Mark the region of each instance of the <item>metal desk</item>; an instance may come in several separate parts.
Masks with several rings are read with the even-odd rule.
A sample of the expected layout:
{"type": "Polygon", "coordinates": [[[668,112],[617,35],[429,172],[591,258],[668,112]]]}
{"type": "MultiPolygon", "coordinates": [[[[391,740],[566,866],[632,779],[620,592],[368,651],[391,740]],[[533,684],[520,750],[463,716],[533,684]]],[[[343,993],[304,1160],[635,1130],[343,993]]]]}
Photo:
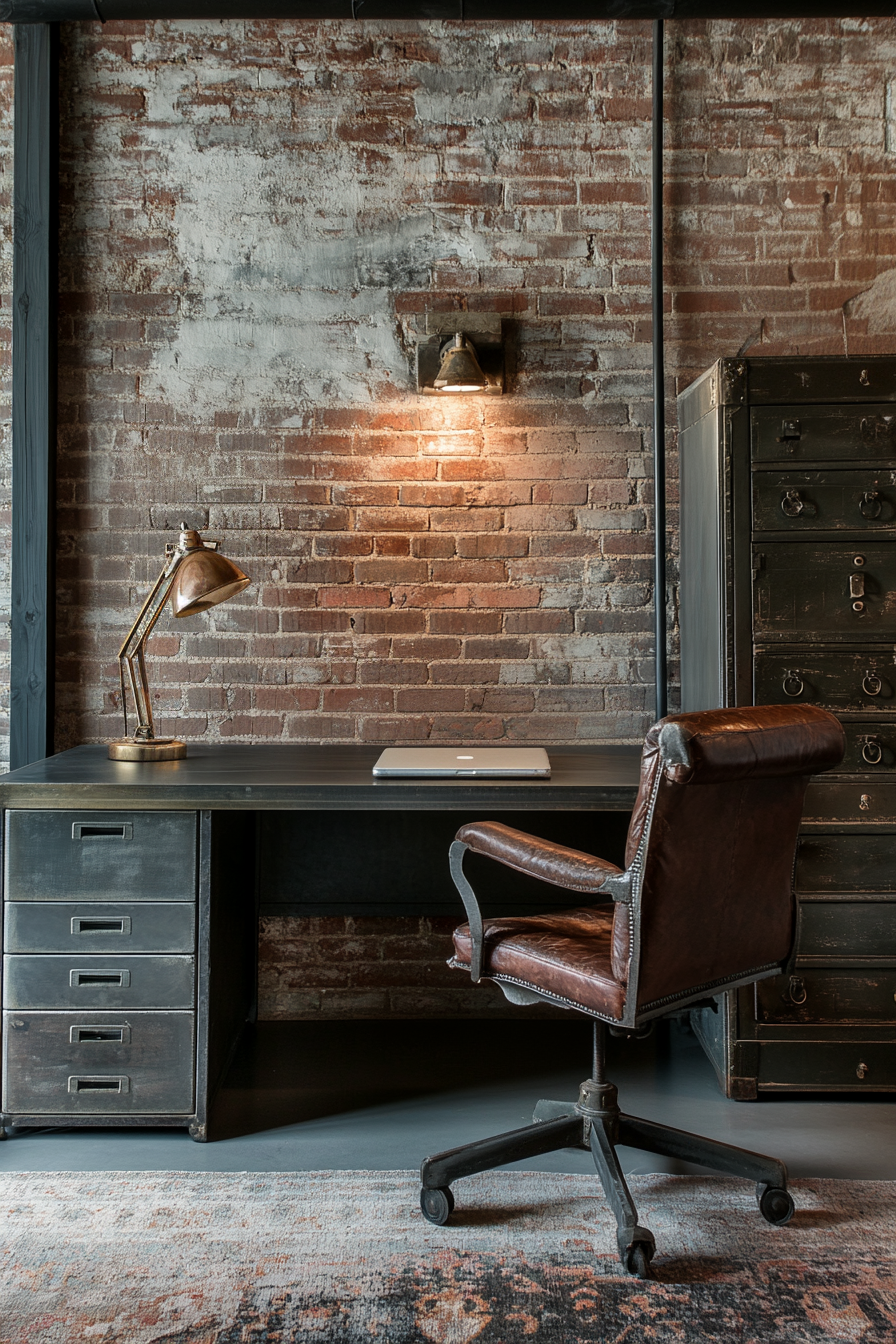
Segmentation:
{"type": "MultiPolygon", "coordinates": [[[[204,1140],[210,1103],[255,1004],[258,914],[461,914],[447,873],[446,848],[458,826],[473,819],[496,819],[619,861],[638,780],[639,748],[609,746],[552,748],[550,780],[373,780],[378,746],[197,745],[185,760],[152,764],[111,762],[102,746],[78,747],[1,777],[4,925],[2,1125],[177,1125],[204,1140]]],[[[491,913],[520,912],[568,900],[568,894],[490,865],[491,913]]]]}

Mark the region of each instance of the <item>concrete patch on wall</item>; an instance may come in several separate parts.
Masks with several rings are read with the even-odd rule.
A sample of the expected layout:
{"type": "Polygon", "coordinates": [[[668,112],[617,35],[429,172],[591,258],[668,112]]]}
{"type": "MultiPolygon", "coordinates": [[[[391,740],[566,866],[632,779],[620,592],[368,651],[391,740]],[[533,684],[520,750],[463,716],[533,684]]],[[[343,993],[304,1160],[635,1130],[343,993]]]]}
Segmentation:
{"type": "Polygon", "coordinates": [[[844,304],[844,312],[849,319],[863,323],[870,335],[888,335],[896,337],[896,267],[881,272],[870,286],[844,304]]]}

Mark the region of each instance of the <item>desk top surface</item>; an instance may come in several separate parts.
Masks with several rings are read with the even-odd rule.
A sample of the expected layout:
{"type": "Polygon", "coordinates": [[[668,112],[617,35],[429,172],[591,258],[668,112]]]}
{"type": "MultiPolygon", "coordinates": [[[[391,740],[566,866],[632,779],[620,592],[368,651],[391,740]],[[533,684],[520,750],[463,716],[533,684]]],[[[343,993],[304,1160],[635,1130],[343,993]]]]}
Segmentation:
{"type": "Polygon", "coordinates": [[[547,747],[553,771],[549,780],[523,779],[373,779],[372,768],[382,749],[378,745],[195,744],[184,761],[132,763],[109,761],[105,745],[81,746],[0,776],[0,806],[20,808],[177,809],[304,809],[431,810],[489,804],[509,809],[628,810],[634,804],[639,776],[639,746],[579,746],[547,747]]]}

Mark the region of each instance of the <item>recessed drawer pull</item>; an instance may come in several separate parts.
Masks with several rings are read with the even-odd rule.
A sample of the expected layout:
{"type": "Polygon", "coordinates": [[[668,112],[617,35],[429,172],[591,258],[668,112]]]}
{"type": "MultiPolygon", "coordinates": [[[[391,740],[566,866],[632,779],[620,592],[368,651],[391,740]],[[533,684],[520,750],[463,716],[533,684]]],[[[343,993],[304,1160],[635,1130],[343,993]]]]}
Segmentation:
{"type": "Polygon", "coordinates": [[[90,1026],[75,1025],[70,1028],[70,1044],[87,1044],[107,1042],[115,1044],[129,1044],[131,1039],[131,1028],[127,1025],[112,1025],[90,1026]]]}
{"type": "Polygon", "coordinates": [[[797,697],[803,693],[804,688],[804,684],[796,670],[790,670],[786,672],[782,685],[785,694],[792,698],[797,697]]]}
{"type": "Polygon", "coordinates": [[[883,683],[880,677],[872,671],[868,670],[863,678],[862,687],[866,694],[870,696],[878,696],[881,692],[883,683]]]}
{"type": "Polygon", "coordinates": [[[82,917],[71,917],[71,931],[73,935],[107,934],[130,936],[132,921],[130,916],[108,918],[82,917]]]}
{"type": "Polygon", "coordinates": [[[131,975],[130,970],[110,971],[72,969],[70,973],[70,987],[105,987],[126,988],[130,986],[131,975]]]}
{"type": "Polygon", "coordinates": [[[78,841],[93,839],[114,839],[129,841],[133,839],[133,823],[128,822],[117,824],[105,825],[97,823],[72,823],[72,839],[78,841]]]}
{"type": "Polygon", "coordinates": [[[108,1093],[118,1095],[130,1092],[130,1079],[126,1076],[81,1076],[68,1077],[68,1089],[69,1093],[84,1094],[108,1093]]]}

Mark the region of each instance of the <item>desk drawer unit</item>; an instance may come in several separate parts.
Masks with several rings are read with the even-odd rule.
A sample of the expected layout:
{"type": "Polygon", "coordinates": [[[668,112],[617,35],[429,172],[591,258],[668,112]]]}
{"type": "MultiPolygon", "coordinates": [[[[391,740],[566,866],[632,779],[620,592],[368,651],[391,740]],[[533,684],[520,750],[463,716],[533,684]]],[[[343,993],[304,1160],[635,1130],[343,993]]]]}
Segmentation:
{"type": "Polygon", "coordinates": [[[14,1125],[18,1117],[92,1118],[90,1123],[114,1122],[116,1117],[156,1116],[186,1123],[194,1111],[196,1093],[198,826],[195,812],[7,810],[4,827],[3,1008],[3,1122],[14,1125]]]}
{"type": "Polygon", "coordinates": [[[680,397],[682,491],[682,707],[690,710],[740,704],[816,703],[841,717],[848,744],[842,766],[812,782],[806,797],[795,882],[801,912],[793,973],[720,998],[718,1013],[700,1009],[693,1022],[729,1096],[750,1100],[760,1091],[896,1091],[896,358],[722,361],[680,397]],[[700,558],[718,558],[712,574],[700,558]]]}

